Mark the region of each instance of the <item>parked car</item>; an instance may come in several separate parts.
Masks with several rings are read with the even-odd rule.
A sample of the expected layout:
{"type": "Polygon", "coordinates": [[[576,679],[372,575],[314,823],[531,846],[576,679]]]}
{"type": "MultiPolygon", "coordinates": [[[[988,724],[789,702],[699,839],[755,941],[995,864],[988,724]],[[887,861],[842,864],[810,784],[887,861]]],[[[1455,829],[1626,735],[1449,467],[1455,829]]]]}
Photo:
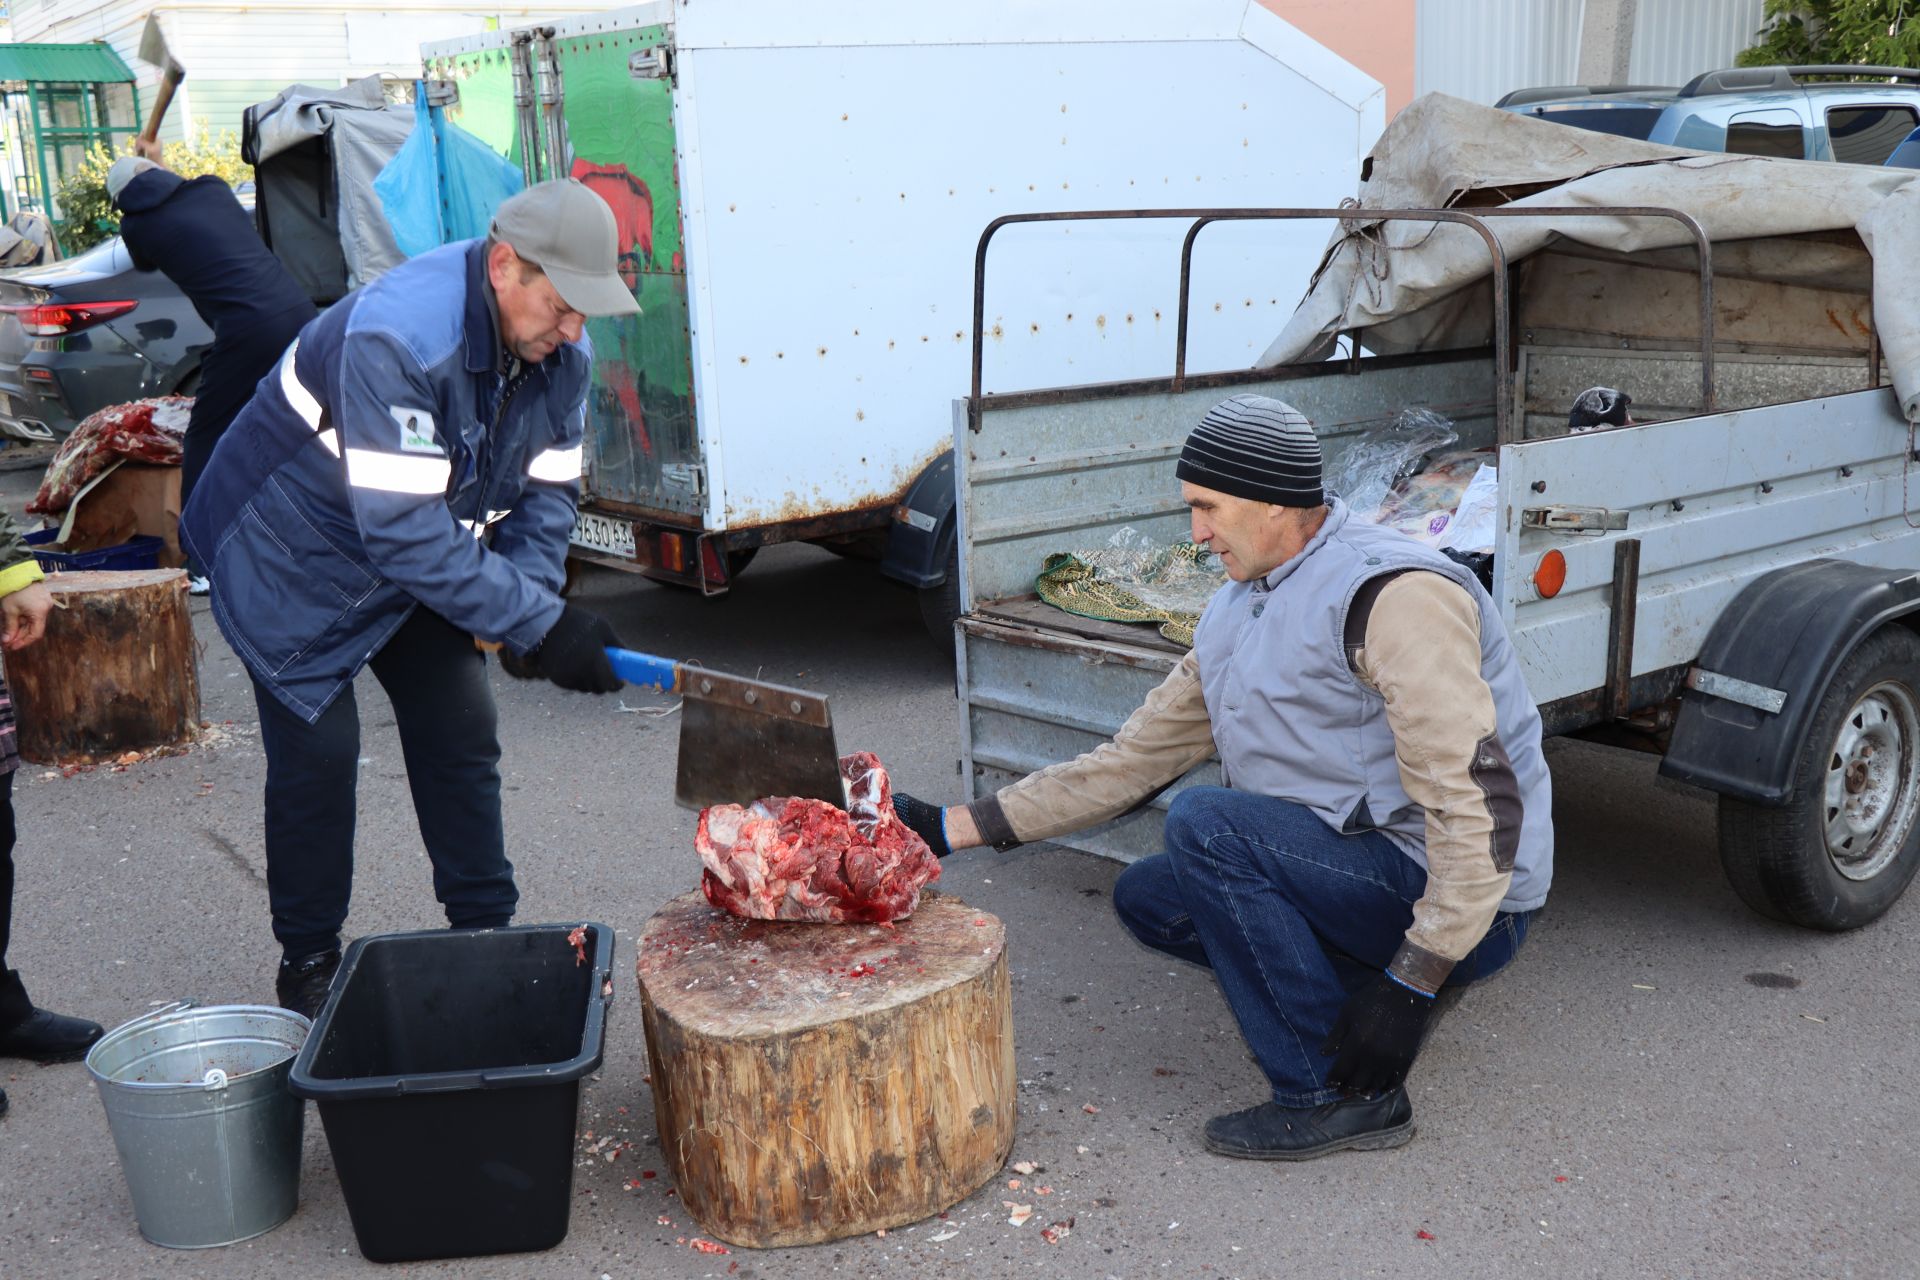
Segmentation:
{"type": "Polygon", "coordinates": [[[1517,90],[1498,100],[1496,107],[1561,124],[1695,150],[1882,165],[1920,125],[1920,70],[1874,66],[1770,66],[1705,72],[1681,87],[1635,86],[1554,86],[1517,90]],[[1843,82],[1811,77],[1847,77],[1843,82]]]}
{"type": "Polygon", "coordinates": [[[62,439],[79,421],[102,407],[148,396],[194,391],[201,359],[212,343],[212,332],[172,282],[159,271],[136,271],[122,241],[117,236],[72,258],[0,274],[0,433],[25,440],[62,439]]]}

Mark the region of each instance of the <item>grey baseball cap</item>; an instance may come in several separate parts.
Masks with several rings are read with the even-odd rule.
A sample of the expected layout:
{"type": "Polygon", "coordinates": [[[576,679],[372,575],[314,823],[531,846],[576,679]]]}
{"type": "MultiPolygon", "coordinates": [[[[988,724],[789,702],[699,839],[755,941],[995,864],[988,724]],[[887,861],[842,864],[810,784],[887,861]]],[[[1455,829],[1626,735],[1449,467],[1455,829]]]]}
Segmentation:
{"type": "Polygon", "coordinates": [[[109,199],[117,204],[120,196],[130,181],[141,173],[162,167],[144,158],[129,155],[120,157],[110,167],[106,181],[109,199]]]}
{"type": "Polygon", "coordinates": [[[597,195],[577,180],[569,178],[541,182],[512,196],[499,206],[492,223],[492,234],[510,246],[521,259],[542,269],[568,307],[590,317],[638,314],[641,308],[617,273],[618,250],[616,222],[611,208],[597,195]]]}

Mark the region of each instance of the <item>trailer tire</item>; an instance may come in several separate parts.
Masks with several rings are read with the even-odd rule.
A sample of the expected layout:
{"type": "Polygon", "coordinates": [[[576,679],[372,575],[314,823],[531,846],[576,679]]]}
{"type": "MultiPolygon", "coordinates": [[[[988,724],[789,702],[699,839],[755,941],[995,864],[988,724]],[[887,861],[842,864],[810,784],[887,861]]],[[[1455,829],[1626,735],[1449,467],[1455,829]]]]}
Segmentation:
{"type": "Polygon", "coordinates": [[[1719,803],[1719,844],[1722,863],[1737,894],[1760,914],[1814,929],[1838,932],[1866,925],[1892,907],[1920,867],[1920,637],[1903,625],[1889,625],[1868,636],[1840,663],[1819,705],[1795,762],[1793,794],[1783,807],[1760,806],[1723,795],[1719,803]]]}

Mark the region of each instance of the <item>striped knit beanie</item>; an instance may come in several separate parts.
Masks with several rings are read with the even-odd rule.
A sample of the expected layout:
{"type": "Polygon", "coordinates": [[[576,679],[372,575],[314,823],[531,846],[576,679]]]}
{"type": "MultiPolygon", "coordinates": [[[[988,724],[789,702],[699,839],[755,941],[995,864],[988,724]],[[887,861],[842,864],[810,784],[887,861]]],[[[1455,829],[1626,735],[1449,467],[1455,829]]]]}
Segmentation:
{"type": "Polygon", "coordinates": [[[1321,450],[1310,421],[1294,407],[1272,398],[1247,394],[1232,397],[1212,407],[1186,440],[1176,467],[1177,478],[1209,489],[1260,502],[1293,507],[1317,507],[1324,503],[1321,450]]]}

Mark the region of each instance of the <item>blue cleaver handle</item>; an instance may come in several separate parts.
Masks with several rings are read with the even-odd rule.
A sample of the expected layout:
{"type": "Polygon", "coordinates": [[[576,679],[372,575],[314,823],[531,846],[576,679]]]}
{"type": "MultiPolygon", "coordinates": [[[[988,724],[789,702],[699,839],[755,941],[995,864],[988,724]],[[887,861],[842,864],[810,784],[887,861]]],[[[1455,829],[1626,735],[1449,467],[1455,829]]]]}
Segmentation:
{"type": "Polygon", "coordinates": [[[614,673],[628,684],[670,691],[675,689],[677,681],[677,665],[673,660],[614,647],[607,647],[606,652],[614,673]]]}

